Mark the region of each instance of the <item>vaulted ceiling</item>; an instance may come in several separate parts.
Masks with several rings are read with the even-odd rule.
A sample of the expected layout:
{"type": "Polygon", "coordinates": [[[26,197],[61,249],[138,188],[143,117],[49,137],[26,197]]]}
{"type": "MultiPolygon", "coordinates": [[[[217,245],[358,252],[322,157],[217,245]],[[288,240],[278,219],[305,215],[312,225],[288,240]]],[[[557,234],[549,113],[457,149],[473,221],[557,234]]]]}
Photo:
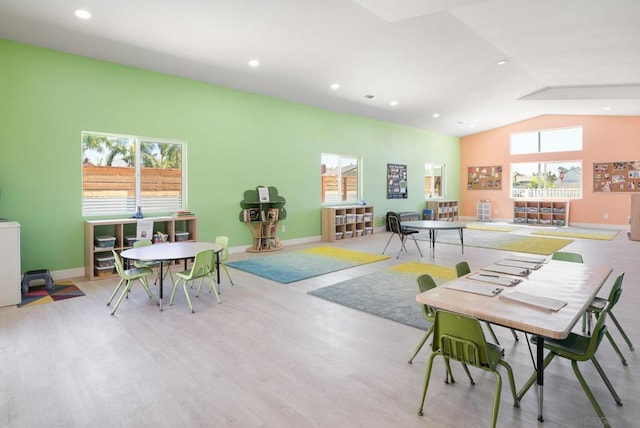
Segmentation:
{"type": "Polygon", "coordinates": [[[640,0],[167,0],[1,0],[0,5],[0,38],[21,42],[343,112],[453,135],[464,136],[543,114],[640,115],[640,0]],[[73,14],[78,8],[91,12],[91,19],[79,19],[73,14]],[[247,65],[252,58],[260,61],[258,68],[247,65]]]}

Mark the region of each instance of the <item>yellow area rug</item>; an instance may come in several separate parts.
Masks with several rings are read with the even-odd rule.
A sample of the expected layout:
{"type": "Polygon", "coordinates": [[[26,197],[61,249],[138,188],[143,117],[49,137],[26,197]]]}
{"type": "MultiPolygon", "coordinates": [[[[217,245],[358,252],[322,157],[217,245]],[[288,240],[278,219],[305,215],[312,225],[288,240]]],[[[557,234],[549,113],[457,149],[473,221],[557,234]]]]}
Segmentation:
{"type": "Polygon", "coordinates": [[[599,229],[579,228],[569,227],[571,228],[555,229],[543,230],[532,232],[532,234],[537,235],[556,236],[561,237],[586,239],[603,240],[613,240],[619,232],[619,230],[605,229],[599,229]]]}
{"type": "MultiPolygon", "coordinates": [[[[471,229],[464,231],[464,245],[470,247],[479,247],[506,251],[527,253],[545,255],[550,255],[572,242],[572,239],[544,237],[482,230],[475,230],[471,229]]],[[[460,239],[457,231],[438,231],[436,242],[460,246],[460,239]]],[[[422,240],[428,240],[428,235],[424,234],[418,234],[415,239],[422,240]]]]}
{"type": "Polygon", "coordinates": [[[323,246],[297,251],[274,254],[229,262],[225,265],[259,276],[275,281],[286,284],[337,271],[383,260],[388,259],[388,256],[344,249],[335,247],[323,246]]]}
{"type": "Polygon", "coordinates": [[[505,232],[510,232],[520,228],[519,226],[515,226],[498,224],[476,223],[467,223],[466,226],[467,229],[482,230],[494,231],[505,232]]]}
{"type": "Polygon", "coordinates": [[[416,302],[415,298],[418,293],[416,279],[420,274],[429,273],[439,285],[456,277],[455,269],[451,267],[415,262],[408,262],[332,285],[307,292],[309,294],[334,303],[425,330],[429,327],[429,323],[423,318],[420,304],[416,302]]]}

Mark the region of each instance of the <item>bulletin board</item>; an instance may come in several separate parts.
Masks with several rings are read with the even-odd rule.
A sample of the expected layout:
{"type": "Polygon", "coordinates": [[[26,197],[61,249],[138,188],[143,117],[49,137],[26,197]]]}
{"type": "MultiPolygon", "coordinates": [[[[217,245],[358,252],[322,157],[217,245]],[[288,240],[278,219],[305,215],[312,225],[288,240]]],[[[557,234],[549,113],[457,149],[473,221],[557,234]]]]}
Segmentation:
{"type": "Polygon", "coordinates": [[[594,164],[593,192],[640,192],[640,161],[620,161],[616,162],[598,162],[594,164]]]}
{"type": "Polygon", "coordinates": [[[468,168],[468,177],[467,190],[502,190],[502,166],[472,166],[468,168]]]}
{"type": "Polygon", "coordinates": [[[407,165],[391,164],[387,164],[387,199],[405,199],[408,197],[407,184],[407,165]]]}

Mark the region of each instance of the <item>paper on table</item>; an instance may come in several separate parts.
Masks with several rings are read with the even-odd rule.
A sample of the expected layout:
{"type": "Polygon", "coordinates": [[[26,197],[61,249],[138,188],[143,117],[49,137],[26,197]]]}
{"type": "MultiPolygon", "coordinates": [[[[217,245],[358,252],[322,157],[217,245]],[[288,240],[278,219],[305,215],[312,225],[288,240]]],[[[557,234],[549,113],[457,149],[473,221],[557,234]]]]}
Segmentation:
{"type": "Polygon", "coordinates": [[[506,259],[510,260],[526,262],[533,263],[546,263],[547,259],[543,257],[534,257],[515,255],[511,255],[506,258],[506,259]]]}
{"type": "Polygon", "coordinates": [[[512,278],[504,276],[490,274],[480,273],[477,273],[467,276],[467,278],[475,280],[489,283],[502,286],[510,287],[519,284],[522,280],[518,278],[512,278]]]}
{"type": "Polygon", "coordinates": [[[477,294],[493,297],[500,293],[503,289],[498,287],[493,287],[475,283],[471,282],[453,282],[445,285],[446,288],[477,294]]]}
{"type": "Polygon", "coordinates": [[[484,271],[489,271],[502,273],[511,275],[520,276],[526,276],[530,273],[528,269],[524,269],[515,267],[507,266],[502,266],[495,264],[480,269],[484,271]]]}
{"type": "Polygon", "coordinates": [[[514,290],[509,293],[506,293],[502,295],[505,298],[541,308],[546,309],[553,311],[559,311],[563,307],[567,305],[567,302],[558,299],[547,297],[535,295],[514,290]]]}
{"type": "Polygon", "coordinates": [[[531,269],[536,270],[538,269],[543,265],[539,263],[526,262],[507,259],[505,259],[495,263],[495,264],[503,266],[509,266],[527,269],[531,269]]]}

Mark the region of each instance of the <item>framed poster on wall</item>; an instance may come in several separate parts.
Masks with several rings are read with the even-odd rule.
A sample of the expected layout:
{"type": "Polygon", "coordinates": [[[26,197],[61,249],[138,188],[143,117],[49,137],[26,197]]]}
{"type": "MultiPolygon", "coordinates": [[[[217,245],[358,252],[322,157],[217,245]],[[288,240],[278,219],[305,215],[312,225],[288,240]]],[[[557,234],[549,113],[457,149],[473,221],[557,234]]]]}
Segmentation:
{"type": "Polygon", "coordinates": [[[387,164],[387,199],[405,199],[408,197],[407,182],[407,165],[391,164],[387,164]]]}
{"type": "Polygon", "coordinates": [[[502,190],[502,166],[472,166],[468,168],[468,177],[467,190],[502,190]]]}
{"type": "Polygon", "coordinates": [[[619,161],[617,162],[598,162],[593,164],[594,166],[593,170],[594,174],[593,187],[594,192],[640,192],[640,161],[619,161]]]}

